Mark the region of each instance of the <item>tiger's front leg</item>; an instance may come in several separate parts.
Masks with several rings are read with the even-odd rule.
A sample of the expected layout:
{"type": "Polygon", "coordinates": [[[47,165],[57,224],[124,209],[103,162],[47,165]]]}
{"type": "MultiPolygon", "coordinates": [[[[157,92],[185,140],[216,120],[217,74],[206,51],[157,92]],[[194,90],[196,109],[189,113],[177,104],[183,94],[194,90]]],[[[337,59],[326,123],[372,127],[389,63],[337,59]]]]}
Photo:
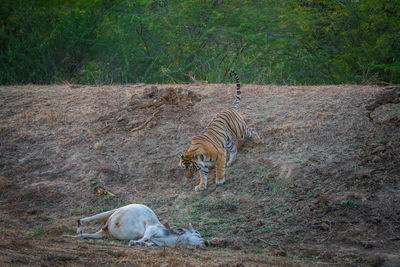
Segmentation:
{"type": "Polygon", "coordinates": [[[200,184],[195,187],[195,191],[201,191],[206,189],[207,187],[207,186],[208,168],[206,167],[203,168],[199,170],[200,180],[200,184]]]}
{"type": "Polygon", "coordinates": [[[226,151],[223,151],[225,152],[219,154],[218,159],[216,163],[216,185],[223,185],[226,180],[224,174],[225,174],[226,156],[226,151]]]}

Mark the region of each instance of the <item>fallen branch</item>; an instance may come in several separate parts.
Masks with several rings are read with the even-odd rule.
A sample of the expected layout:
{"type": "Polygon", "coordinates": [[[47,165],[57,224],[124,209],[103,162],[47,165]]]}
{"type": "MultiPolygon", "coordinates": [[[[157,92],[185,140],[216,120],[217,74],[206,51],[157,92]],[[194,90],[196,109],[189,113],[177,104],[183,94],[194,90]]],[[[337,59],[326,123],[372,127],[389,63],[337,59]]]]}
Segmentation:
{"type": "Polygon", "coordinates": [[[148,103],[144,104],[138,108],[142,109],[152,107],[156,107],[156,108],[160,107],[166,103],[165,99],[161,98],[162,99],[159,99],[155,102],[148,103]]]}
{"type": "Polygon", "coordinates": [[[103,187],[99,185],[97,186],[96,186],[94,190],[95,192],[96,193],[100,195],[108,195],[112,197],[115,197],[116,195],[112,193],[103,187]]]}
{"type": "Polygon", "coordinates": [[[139,126],[134,128],[129,131],[133,132],[139,130],[145,127],[150,121],[154,119],[155,115],[159,113],[161,111],[159,110],[155,112],[154,112],[152,116],[139,126]]]}

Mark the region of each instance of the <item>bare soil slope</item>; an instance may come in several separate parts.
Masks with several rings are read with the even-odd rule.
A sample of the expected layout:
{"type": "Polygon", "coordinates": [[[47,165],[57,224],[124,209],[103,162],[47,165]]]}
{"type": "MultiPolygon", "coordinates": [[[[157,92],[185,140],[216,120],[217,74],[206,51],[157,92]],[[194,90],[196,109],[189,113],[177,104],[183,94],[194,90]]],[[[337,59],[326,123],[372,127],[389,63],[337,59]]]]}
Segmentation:
{"type": "MultiPolygon", "coordinates": [[[[252,140],[239,141],[238,161],[226,171],[227,182],[217,188],[214,181],[215,174],[211,171],[209,188],[200,194],[193,190],[198,180],[185,181],[178,166],[179,156],[188,148],[192,136],[201,133],[216,113],[233,104],[235,93],[235,84],[197,85],[157,85],[135,84],[96,87],[75,85],[19,86],[0,87],[0,263],[15,265],[75,265],[96,264],[139,266],[191,266],[330,265],[395,266],[400,264],[400,108],[396,89],[352,85],[332,86],[268,86],[244,85],[239,109],[248,123],[264,137],[265,145],[258,144],[252,140]],[[214,238],[214,247],[205,249],[128,247],[126,242],[111,240],[82,240],[62,237],[63,234],[74,234],[77,219],[130,203],[142,203],[151,207],[162,221],[181,226],[190,222],[207,238],[214,238]],[[390,101],[381,101],[388,94],[390,101]]],[[[95,225],[85,229],[95,231],[99,226],[95,225]]]]}

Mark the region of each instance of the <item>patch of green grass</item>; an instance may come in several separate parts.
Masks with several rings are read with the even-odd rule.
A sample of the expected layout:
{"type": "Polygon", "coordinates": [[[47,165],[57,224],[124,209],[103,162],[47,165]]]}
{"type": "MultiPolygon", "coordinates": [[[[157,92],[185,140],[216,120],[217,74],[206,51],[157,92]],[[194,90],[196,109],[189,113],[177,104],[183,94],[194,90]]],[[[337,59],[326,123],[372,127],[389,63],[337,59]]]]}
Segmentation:
{"type": "Polygon", "coordinates": [[[278,225],[277,223],[273,222],[266,224],[263,226],[263,232],[272,232],[278,225]]]}
{"type": "Polygon", "coordinates": [[[218,215],[235,212],[238,208],[239,208],[240,204],[238,199],[229,198],[213,199],[202,198],[197,200],[197,201],[192,203],[193,208],[191,212],[194,216],[196,212],[197,213],[201,214],[208,213],[212,215],[218,215]]]}
{"type": "Polygon", "coordinates": [[[260,254],[264,253],[264,250],[259,248],[257,249],[251,250],[252,253],[256,254],[260,254]]]}
{"type": "Polygon", "coordinates": [[[44,230],[42,226],[38,226],[38,227],[33,228],[33,236],[43,235],[44,234],[44,230]]]}
{"type": "Polygon", "coordinates": [[[287,222],[289,223],[294,222],[296,218],[293,216],[288,216],[286,219],[287,222]]]}
{"type": "Polygon", "coordinates": [[[194,197],[190,198],[191,206],[188,211],[188,216],[185,218],[179,217],[181,218],[172,218],[172,222],[178,225],[186,225],[190,222],[194,225],[201,225],[203,229],[197,229],[205,238],[209,238],[228,235],[233,236],[232,230],[232,226],[236,224],[241,224],[244,220],[244,216],[240,216],[232,217],[234,213],[237,209],[239,204],[238,200],[229,198],[225,199],[201,198],[194,197]]]}
{"type": "Polygon", "coordinates": [[[328,206],[326,204],[322,204],[321,207],[321,209],[325,214],[328,210],[328,206]]]}
{"type": "Polygon", "coordinates": [[[182,226],[188,224],[189,220],[188,218],[182,216],[174,217],[176,216],[172,217],[171,216],[170,222],[170,226],[174,226],[172,225],[178,226],[182,226]]]}
{"type": "Polygon", "coordinates": [[[317,184],[312,190],[313,193],[321,191],[322,187],[321,184],[317,184]]]}
{"type": "Polygon", "coordinates": [[[101,198],[101,199],[97,201],[97,204],[100,204],[113,197],[111,196],[113,195],[107,195],[101,198]]]}
{"type": "Polygon", "coordinates": [[[317,258],[309,255],[305,255],[300,253],[292,254],[293,253],[288,253],[287,256],[289,258],[292,260],[303,262],[312,263],[318,260],[317,258]]]}
{"type": "MultiPolygon", "coordinates": [[[[107,201],[107,205],[104,205],[102,208],[104,212],[107,211],[109,211],[126,205],[126,202],[123,200],[119,199],[115,201],[107,201]]],[[[96,203],[100,204],[105,201],[111,199],[109,198],[103,200],[104,198],[100,200],[96,203]],[[99,202],[100,201],[102,202],[99,202]]]]}
{"type": "Polygon", "coordinates": [[[284,233],[284,236],[292,241],[296,242],[297,241],[301,240],[303,238],[306,231],[305,232],[304,228],[295,227],[284,233]]]}
{"type": "Polygon", "coordinates": [[[204,198],[202,198],[198,196],[193,196],[191,197],[187,200],[188,204],[194,204],[194,203],[202,200],[204,198]]]}
{"type": "Polygon", "coordinates": [[[201,214],[201,212],[200,212],[198,207],[194,207],[190,210],[189,215],[191,217],[199,217],[201,214]]]}
{"type": "Polygon", "coordinates": [[[253,173],[259,178],[268,178],[271,172],[271,169],[263,165],[256,165],[254,169],[249,171],[251,172],[249,173],[253,173]]]}
{"type": "Polygon", "coordinates": [[[71,209],[70,212],[70,217],[72,217],[76,216],[81,217],[83,214],[82,208],[73,208],[75,209],[71,209]]]}
{"type": "Polygon", "coordinates": [[[240,216],[236,216],[232,218],[233,221],[241,223],[244,221],[245,217],[241,215],[240,216]]]}
{"type": "Polygon", "coordinates": [[[164,197],[152,197],[152,196],[145,199],[144,198],[143,204],[150,206],[153,208],[165,206],[165,204],[167,201],[168,200],[164,197]]]}
{"type": "Polygon", "coordinates": [[[296,157],[293,161],[293,163],[296,163],[301,164],[303,161],[297,158],[296,157]]]}
{"type": "Polygon", "coordinates": [[[126,205],[126,202],[123,200],[118,200],[116,206],[117,207],[121,207],[126,205]]]}
{"type": "Polygon", "coordinates": [[[359,208],[362,204],[361,202],[357,201],[347,200],[345,200],[341,202],[341,205],[346,207],[355,208],[359,208]]]}
{"type": "Polygon", "coordinates": [[[104,212],[107,211],[113,210],[114,208],[110,206],[104,206],[103,209],[104,212]]]}
{"type": "Polygon", "coordinates": [[[27,238],[31,238],[42,235],[45,233],[43,228],[44,227],[40,225],[35,227],[24,236],[27,238]]]}

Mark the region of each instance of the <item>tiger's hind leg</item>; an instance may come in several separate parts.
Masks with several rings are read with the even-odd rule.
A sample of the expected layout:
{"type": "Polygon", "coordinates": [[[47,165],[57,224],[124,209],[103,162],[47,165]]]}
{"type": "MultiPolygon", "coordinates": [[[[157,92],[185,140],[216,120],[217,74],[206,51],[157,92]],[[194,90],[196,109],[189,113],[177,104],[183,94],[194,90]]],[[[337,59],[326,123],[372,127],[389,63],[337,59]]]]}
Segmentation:
{"type": "Polygon", "coordinates": [[[226,147],[227,147],[228,150],[229,148],[230,155],[229,160],[226,165],[227,167],[228,165],[228,167],[232,165],[236,159],[238,150],[237,151],[237,147],[231,142],[229,142],[226,147]]]}

